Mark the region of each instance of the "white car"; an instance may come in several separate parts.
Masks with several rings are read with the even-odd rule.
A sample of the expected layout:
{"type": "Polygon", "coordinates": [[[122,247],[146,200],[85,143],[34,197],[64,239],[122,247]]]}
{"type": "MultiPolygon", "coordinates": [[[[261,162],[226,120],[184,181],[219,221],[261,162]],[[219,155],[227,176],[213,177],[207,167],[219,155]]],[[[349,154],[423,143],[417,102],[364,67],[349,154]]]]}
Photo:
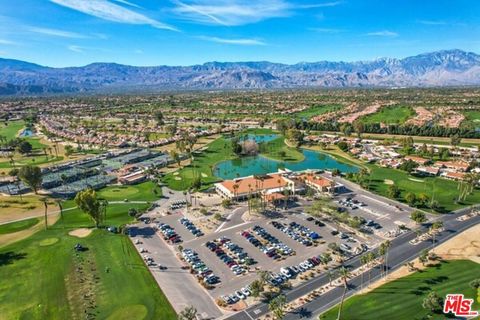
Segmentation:
{"type": "Polygon", "coordinates": [[[240,290],[244,295],[248,297],[249,295],[250,297],[251,292],[246,288],[241,288],[241,290],[240,290]]]}
{"type": "Polygon", "coordinates": [[[291,278],[292,275],[291,274],[287,269],[283,268],[281,268],[280,271],[282,274],[288,278],[291,278]]]}
{"type": "Polygon", "coordinates": [[[236,291],[235,294],[238,298],[244,300],[242,299],[246,299],[246,297],[242,292],[238,291],[236,291]]]}

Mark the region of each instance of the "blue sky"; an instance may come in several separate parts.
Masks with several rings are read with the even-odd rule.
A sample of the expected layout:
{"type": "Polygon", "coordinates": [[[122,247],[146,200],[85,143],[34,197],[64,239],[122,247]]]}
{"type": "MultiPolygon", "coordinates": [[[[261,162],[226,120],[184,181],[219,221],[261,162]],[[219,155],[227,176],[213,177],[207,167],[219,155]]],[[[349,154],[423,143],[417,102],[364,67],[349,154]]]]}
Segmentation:
{"type": "Polygon", "coordinates": [[[436,50],[456,48],[480,53],[480,0],[344,0],[303,1],[299,0],[14,0],[0,0],[0,57],[19,59],[56,67],[84,65],[93,62],[112,62],[135,65],[188,65],[214,61],[255,61],[264,60],[287,63],[327,60],[338,61],[371,60],[380,57],[403,57],[436,50]]]}

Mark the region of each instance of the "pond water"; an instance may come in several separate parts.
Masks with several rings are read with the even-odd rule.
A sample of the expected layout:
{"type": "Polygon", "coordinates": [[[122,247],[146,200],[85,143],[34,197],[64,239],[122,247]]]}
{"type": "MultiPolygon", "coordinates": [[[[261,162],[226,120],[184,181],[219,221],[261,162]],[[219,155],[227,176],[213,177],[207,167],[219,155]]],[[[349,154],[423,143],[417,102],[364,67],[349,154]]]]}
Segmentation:
{"type": "Polygon", "coordinates": [[[19,136],[22,137],[32,137],[33,135],[33,131],[31,129],[25,128],[20,134],[19,136]]]}
{"type": "MultiPolygon", "coordinates": [[[[259,155],[248,157],[243,157],[232,160],[223,161],[217,164],[214,169],[214,175],[224,179],[233,179],[239,177],[276,172],[280,169],[286,168],[295,171],[300,171],[308,169],[336,169],[346,173],[359,171],[357,167],[340,162],[330,156],[323,153],[302,149],[301,151],[305,157],[304,161],[296,162],[289,162],[272,160],[259,155]]],[[[258,134],[257,138],[263,136],[258,134]]]]}

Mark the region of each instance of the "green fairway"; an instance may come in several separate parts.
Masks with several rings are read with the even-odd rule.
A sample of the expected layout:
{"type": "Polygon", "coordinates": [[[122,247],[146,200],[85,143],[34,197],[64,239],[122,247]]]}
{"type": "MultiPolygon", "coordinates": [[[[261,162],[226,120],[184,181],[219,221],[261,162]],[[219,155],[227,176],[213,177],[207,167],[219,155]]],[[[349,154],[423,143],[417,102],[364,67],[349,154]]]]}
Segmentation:
{"type": "Polygon", "coordinates": [[[303,118],[308,120],[309,119],[315,116],[316,116],[330,112],[332,112],[342,108],[342,106],[340,105],[316,105],[296,113],[293,115],[297,118],[303,118]]]}
{"type": "Polygon", "coordinates": [[[22,128],[26,125],[25,124],[23,120],[19,120],[15,121],[8,121],[6,126],[5,126],[4,122],[0,123],[0,135],[6,137],[8,141],[9,140],[14,139],[22,128]]]}
{"type": "Polygon", "coordinates": [[[480,111],[476,111],[473,110],[469,111],[464,111],[463,114],[465,115],[465,119],[462,123],[462,127],[463,126],[478,128],[480,127],[480,111]]]}
{"type": "Polygon", "coordinates": [[[261,149],[261,155],[275,160],[292,162],[296,162],[304,160],[304,155],[300,151],[295,148],[287,146],[285,143],[285,137],[281,136],[277,138],[264,144],[264,145],[261,149]]]}
{"type": "Polygon", "coordinates": [[[370,124],[374,123],[397,124],[402,124],[410,118],[416,114],[411,107],[405,106],[388,106],[382,108],[377,112],[363,117],[360,119],[363,123],[370,124]]]}
{"type": "MultiPolygon", "coordinates": [[[[459,260],[457,261],[446,261],[405,277],[385,284],[368,293],[352,297],[345,302],[342,314],[342,320],[397,319],[401,320],[408,319],[414,320],[419,319],[453,319],[442,314],[434,314],[432,318],[427,318],[428,312],[422,306],[423,299],[432,291],[437,292],[443,299],[447,293],[462,293],[468,298],[475,298],[474,310],[478,310],[480,306],[477,293],[469,286],[469,282],[480,277],[480,264],[467,260],[459,260]]],[[[323,314],[319,319],[337,319],[338,306],[323,314]]]]}
{"type": "Polygon", "coordinates": [[[436,177],[422,177],[412,176],[404,171],[389,168],[385,168],[370,164],[366,164],[370,172],[370,185],[369,190],[380,194],[387,197],[389,185],[385,183],[385,180],[392,180],[401,192],[400,200],[404,201],[405,193],[410,192],[417,194],[424,193],[432,199],[438,201],[440,207],[438,211],[443,212],[448,212],[458,209],[467,205],[471,205],[480,203],[480,191],[477,189],[460,204],[455,202],[459,195],[458,184],[457,182],[436,177]]]}
{"type": "MultiPolygon", "coordinates": [[[[176,319],[175,313],[145,266],[127,236],[110,233],[104,230],[96,230],[86,238],[78,238],[68,235],[68,232],[81,227],[92,227],[92,223],[86,214],[74,209],[65,213],[64,221],[60,220],[47,231],[41,231],[26,239],[0,249],[0,303],[0,319],[85,319],[85,311],[95,313],[97,319],[176,319]],[[72,248],[77,242],[88,248],[86,252],[76,253],[72,248]]],[[[106,224],[119,226],[132,220],[126,213],[131,206],[143,210],[147,205],[117,204],[108,207],[106,224]]]]}
{"type": "Polygon", "coordinates": [[[223,137],[214,141],[208,145],[207,149],[200,154],[194,156],[194,159],[193,163],[175,172],[167,174],[163,179],[163,182],[167,184],[171,188],[175,190],[185,190],[191,187],[194,177],[200,177],[203,185],[207,185],[222,180],[212,175],[212,170],[215,164],[221,161],[236,158],[236,155],[233,153],[230,141],[223,137]]]}
{"type": "MultiPolygon", "coordinates": [[[[15,166],[34,165],[39,165],[48,163],[52,163],[60,161],[64,159],[62,156],[56,157],[50,157],[46,158],[45,155],[42,154],[40,155],[23,156],[21,159],[15,160],[15,166]]],[[[11,168],[12,168],[12,164],[8,161],[3,161],[5,162],[0,162],[0,169],[11,168]]]]}
{"type": "Polygon", "coordinates": [[[35,225],[40,221],[39,218],[30,218],[32,219],[28,219],[0,225],[0,234],[5,234],[12,233],[31,228],[35,225]]]}
{"type": "Polygon", "coordinates": [[[148,181],[135,185],[121,185],[109,186],[98,191],[97,193],[100,198],[103,198],[109,201],[122,201],[126,199],[129,201],[154,201],[159,199],[162,195],[161,188],[152,181],[148,181]]]}

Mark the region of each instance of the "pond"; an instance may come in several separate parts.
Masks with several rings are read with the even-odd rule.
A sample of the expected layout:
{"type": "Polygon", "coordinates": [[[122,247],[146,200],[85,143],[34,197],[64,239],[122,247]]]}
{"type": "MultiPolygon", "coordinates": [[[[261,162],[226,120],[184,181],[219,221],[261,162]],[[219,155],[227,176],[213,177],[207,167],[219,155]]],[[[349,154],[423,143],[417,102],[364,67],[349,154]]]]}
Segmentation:
{"type": "Polygon", "coordinates": [[[20,134],[19,136],[22,137],[32,137],[34,134],[32,130],[27,128],[25,128],[20,134]]]}
{"type": "MultiPolygon", "coordinates": [[[[214,169],[214,175],[224,179],[230,179],[252,175],[276,172],[280,169],[284,169],[286,168],[293,171],[300,171],[308,169],[330,169],[328,170],[336,169],[346,173],[358,171],[358,167],[346,164],[338,161],[332,157],[323,153],[302,149],[301,151],[305,157],[304,161],[296,162],[292,162],[278,161],[264,157],[260,155],[248,157],[243,157],[232,160],[223,161],[217,164],[214,169]]],[[[257,138],[262,136],[258,134],[257,138]]]]}

